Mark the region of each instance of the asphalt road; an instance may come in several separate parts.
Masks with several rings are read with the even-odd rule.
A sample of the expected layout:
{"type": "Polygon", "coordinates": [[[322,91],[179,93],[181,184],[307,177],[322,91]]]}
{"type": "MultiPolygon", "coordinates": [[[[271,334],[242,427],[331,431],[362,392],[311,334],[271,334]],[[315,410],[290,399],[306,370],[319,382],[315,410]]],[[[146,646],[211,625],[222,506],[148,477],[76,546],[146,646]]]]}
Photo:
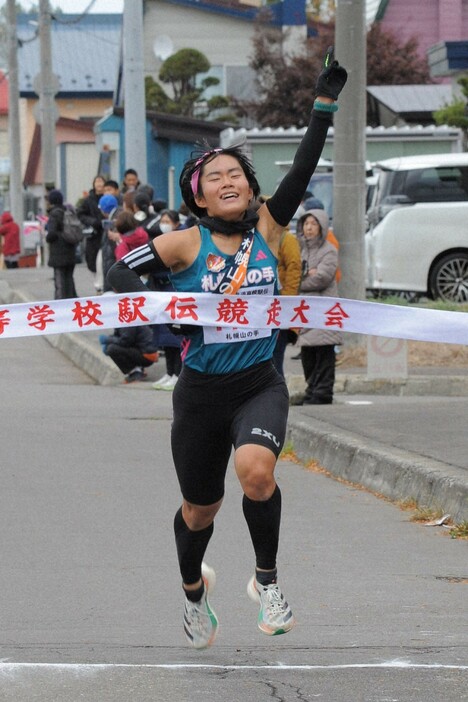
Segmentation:
{"type": "Polygon", "coordinates": [[[172,466],[169,444],[171,393],[151,392],[146,386],[99,386],[43,339],[3,340],[0,345],[1,447],[0,532],[2,536],[0,666],[0,700],[20,702],[163,702],[298,700],[412,702],[468,700],[468,562],[466,541],[451,540],[443,527],[430,528],[410,523],[406,512],[370,494],[285,461],[278,465],[277,477],[283,493],[283,523],[279,565],[280,580],[299,622],[289,635],[269,639],[256,628],[256,608],[244,594],[253,566],[252,552],[241,510],[241,492],[231,470],[228,477],[227,493],[206,558],[219,575],[212,603],[222,623],[213,648],[202,653],[187,648],[182,629],[182,599],[171,524],[180,499],[172,466]]]}

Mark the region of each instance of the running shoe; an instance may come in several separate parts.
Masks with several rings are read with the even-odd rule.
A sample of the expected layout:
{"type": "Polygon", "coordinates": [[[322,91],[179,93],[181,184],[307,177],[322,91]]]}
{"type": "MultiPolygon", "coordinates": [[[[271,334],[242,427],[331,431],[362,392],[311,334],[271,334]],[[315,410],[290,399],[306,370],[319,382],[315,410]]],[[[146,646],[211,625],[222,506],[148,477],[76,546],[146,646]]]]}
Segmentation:
{"type": "Polygon", "coordinates": [[[294,617],[290,607],[283,594],[278,584],[261,585],[256,579],[255,574],[250,580],[247,586],[247,593],[252,600],[260,604],[260,608],[258,616],[258,627],[264,633],[272,636],[286,633],[292,629],[295,623],[294,617]]]}
{"type": "Polygon", "coordinates": [[[157,390],[162,389],[164,385],[171,377],[170,375],[166,373],[162,378],[152,384],[152,388],[153,388],[157,390]]]}
{"type": "Polygon", "coordinates": [[[216,637],[218,626],[218,619],[208,600],[208,594],[213,591],[216,581],[215,571],[205,563],[202,563],[202,576],[205,587],[204,594],[199,602],[193,602],[185,598],[184,624],[184,629],[187,640],[195,649],[202,649],[211,646],[216,637]]]}
{"type": "Polygon", "coordinates": [[[161,385],[160,389],[166,391],[172,391],[177,383],[178,377],[179,376],[173,375],[169,377],[169,379],[162,385],[161,385]]]}

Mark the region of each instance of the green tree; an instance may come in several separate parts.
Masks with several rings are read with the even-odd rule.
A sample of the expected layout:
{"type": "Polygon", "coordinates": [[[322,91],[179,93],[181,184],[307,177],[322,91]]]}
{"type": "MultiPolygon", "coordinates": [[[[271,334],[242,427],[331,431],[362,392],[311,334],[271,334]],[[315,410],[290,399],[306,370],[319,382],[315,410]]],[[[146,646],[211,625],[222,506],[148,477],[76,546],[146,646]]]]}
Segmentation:
{"type": "Polygon", "coordinates": [[[461,128],[464,134],[465,149],[467,148],[468,142],[468,113],[467,109],[468,101],[468,74],[460,77],[457,81],[461,88],[464,98],[456,98],[449,104],[433,113],[434,119],[437,125],[444,125],[444,124],[461,128]]]}
{"type": "MultiPolygon", "coordinates": [[[[284,56],[282,50],[282,35],[278,30],[259,24],[253,40],[253,53],[249,63],[256,73],[258,100],[253,103],[235,102],[236,111],[241,116],[251,118],[264,127],[285,127],[293,125],[303,127],[308,123],[314,96],[316,81],[322,66],[322,60],[328,46],[334,43],[334,23],[317,25],[318,36],[305,40],[302,55],[291,57],[284,56]]],[[[367,85],[431,83],[427,61],[418,56],[416,39],[401,43],[392,33],[384,31],[378,23],[374,23],[367,34],[367,85]]]]}
{"type": "Polygon", "coordinates": [[[171,87],[172,97],[167,94],[163,87],[150,76],[145,78],[146,100],[146,108],[167,113],[183,115],[193,117],[207,118],[214,112],[228,107],[229,101],[223,96],[215,96],[209,99],[204,99],[204,93],[208,88],[219,84],[219,80],[212,76],[205,76],[200,81],[200,75],[208,72],[211,66],[205,55],[197,50],[188,48],[184,48],[169,57],[162,65],[159,75],[159,81],[171,87]]]}

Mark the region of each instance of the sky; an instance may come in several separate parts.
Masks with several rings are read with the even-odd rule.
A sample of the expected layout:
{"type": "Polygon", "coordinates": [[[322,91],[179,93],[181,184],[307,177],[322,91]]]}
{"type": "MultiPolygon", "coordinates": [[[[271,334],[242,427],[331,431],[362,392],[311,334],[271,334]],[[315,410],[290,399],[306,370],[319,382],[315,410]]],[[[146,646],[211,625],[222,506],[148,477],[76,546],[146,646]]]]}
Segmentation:
{"type": "MultiPolygon", "coordinates": [[[[89,4],[91,0],[50,0],[53,7],[60,7],[64,13],[81,13],[89,4]]],[[[124,0],[95,0],[94,5],[90,8],[90,12],[105,13],[118,13],[123,11],[123,6],[124,0]]],[[[366,0],[366,7],[368,19],[372,19],[379,4],[379,0],[366,0]]],[[[22,0],[22,4],[25,8],[30,6],[34,3],[27,0],[22,0]]],[[[0,7],[5,4],[5,0],[0,0],[0,7]]]]}
{"type": "MultiPolygon", "coordinates": [[[[91,0],[50,0],[50,5],[53,7],[60,7],[64,13],[70,13],[79,14],[85,10],[90,3],[91,0]]],[[[123,11],[123,4],[124,0],[96,0],[90,9],[90,12],[95,13],[118,13],[123,11]]],[[[34,2],[27,0],[21,0],[21,3],[24,8],[29,9],[33,4],[38,5],[38,1],[34,2]]],[[[0,7],[6,3],[6,0],[0,0],[0,7]]]]}

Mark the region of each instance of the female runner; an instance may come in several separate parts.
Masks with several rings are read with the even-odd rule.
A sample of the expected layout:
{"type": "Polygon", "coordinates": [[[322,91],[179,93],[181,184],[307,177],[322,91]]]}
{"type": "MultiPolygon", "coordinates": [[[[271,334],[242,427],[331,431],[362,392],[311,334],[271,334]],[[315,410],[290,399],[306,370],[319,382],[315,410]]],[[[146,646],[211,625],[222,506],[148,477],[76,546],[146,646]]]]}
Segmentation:
{"type": "MultiPolygon", "coordinates": [[[[227,465],[233,446],[235,469],[243,491],[243,510],[255,552],[256,568],[247,588],[250,597],[259,603],[258,626],[267,635],[287,633],[295,625],[292,611],[277,582],[276,560],[279,538],[281,511],[281,494],[274,477],[274,469],[285,438],[289,402],[285,381],[276,371],[271,361],[277,334],[269,330],[259,330],[253,340],[233,341],[224,329],[194,327],[183,341],[183,369],[173,392],[172,453],[183,499],[174,521],[175,538],[185,598],[184,628],[188,641],[196,648],[205,648],[214,642],[219,621],[207,598],[215,579],[214,571],[202,562],[214,528],[214,519],[222,503],[227,465]]],[[[296,211],[318,162],[339,94],[347,80],[347,72],[333,59],[330,49],[316,87],[316,97],[309,126],[299,146],[291,168],[272,197],[255,213],[248,206],[260,191],[252,166],[239,148],[212,149],[185,164],[180,177],[181,193],[188,208],[200,218],[199,224],[186,230],[170,232],[131,252],[113,266],[107,278],[116,292],[148,291],[138,276],[147,273],[167,273],[177,292],[212,292],[216,294],[255,293],[276,294],[276,257],[281,233],[296,211]]]]}

